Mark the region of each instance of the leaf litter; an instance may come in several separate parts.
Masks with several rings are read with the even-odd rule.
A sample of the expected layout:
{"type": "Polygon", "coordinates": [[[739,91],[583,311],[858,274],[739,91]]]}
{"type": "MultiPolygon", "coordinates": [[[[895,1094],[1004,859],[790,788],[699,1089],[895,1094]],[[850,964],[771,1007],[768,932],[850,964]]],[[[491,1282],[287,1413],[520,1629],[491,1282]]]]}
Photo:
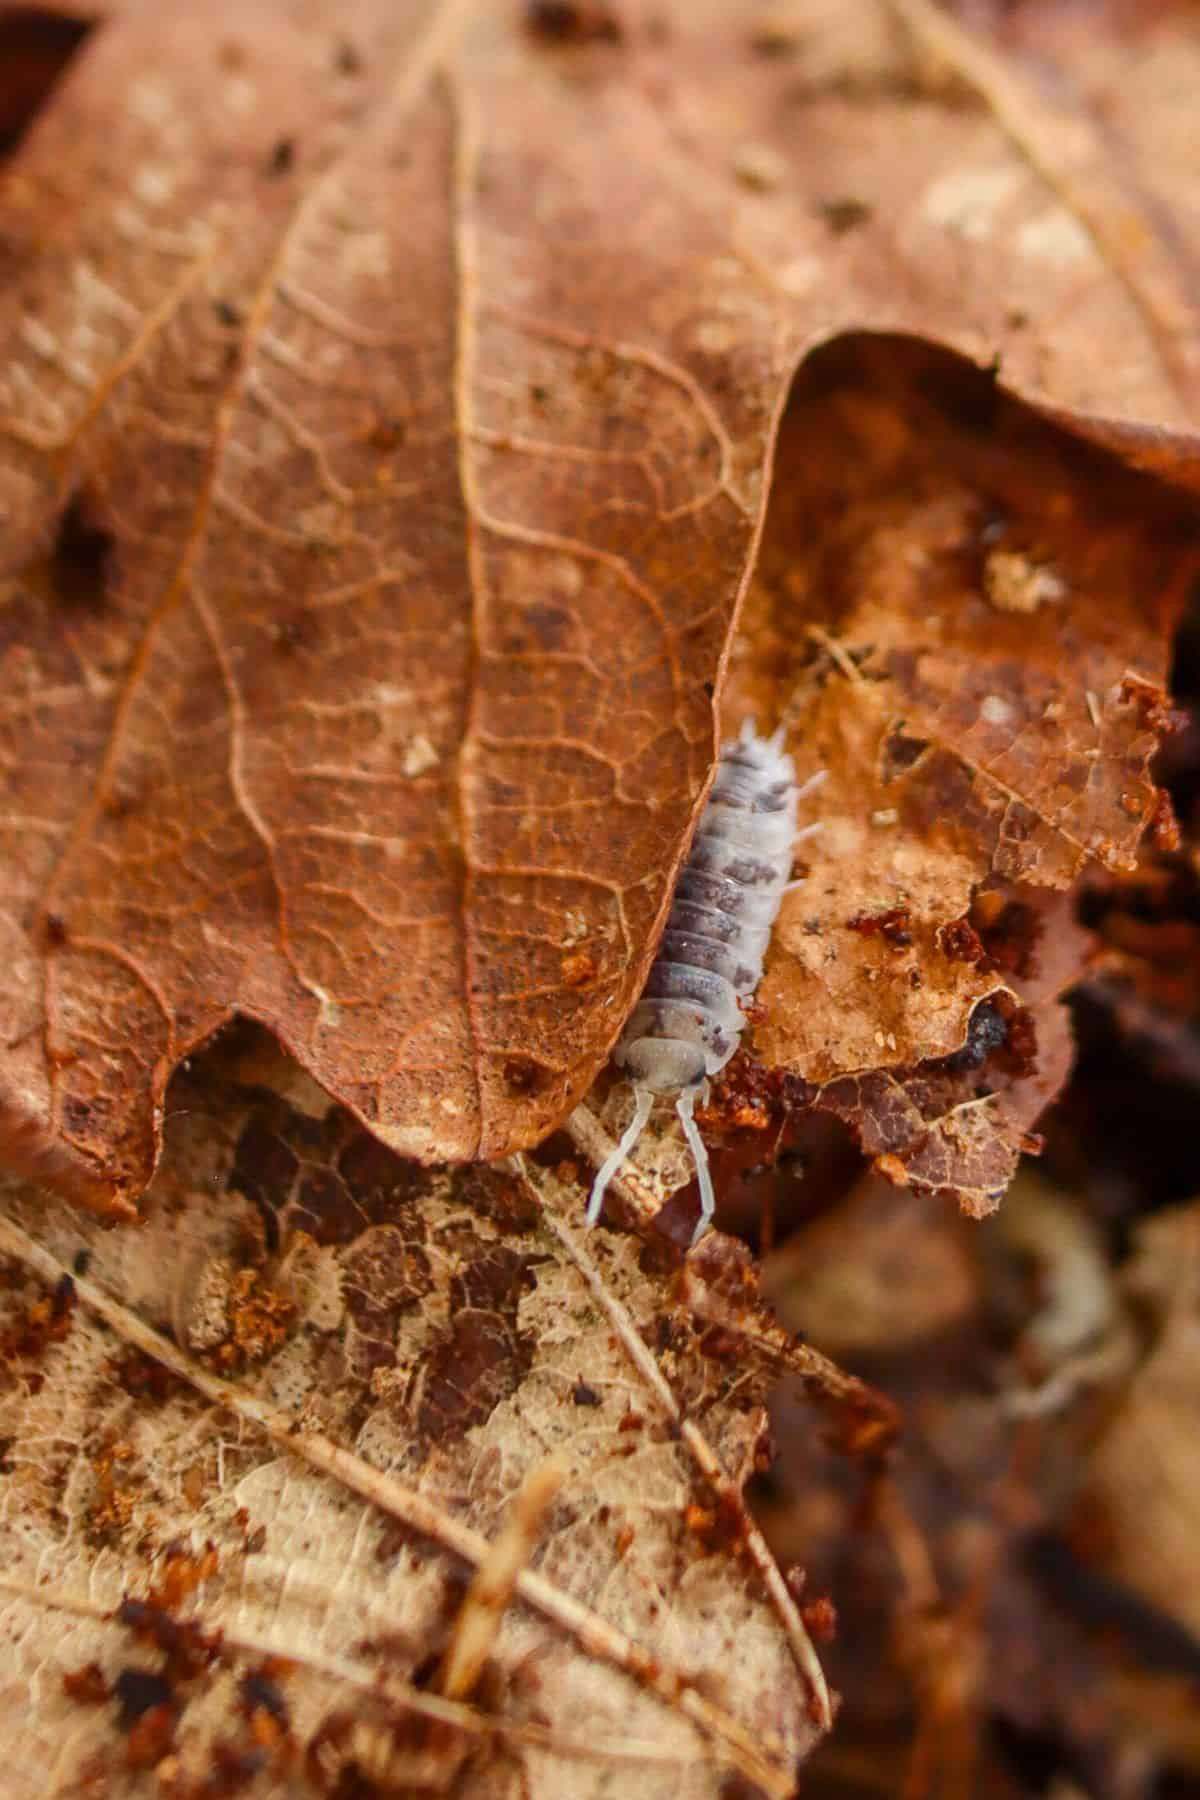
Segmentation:
{"type": "MultiPolygon", "coordinates": [[[[1113,135],[1102,49],[1056,106],[1030,77],[1024,16],[998,50],[922,0],[848,6],[514,7],[509,15],[361,1],[338,19],[284,0],[250,9],[114,7],[27,133],[0,201],[9,351],[0,496],[6,534],[9,997],[2,1115],[8,1161],[123,1218],[154,1170],[170,1074],[234,1014],[259,1019],[297,1059],[251,1097],[206,1057],[147,1197],[145,1224],[123,1244],[23,1193],[9,1213],[14,1506],[31,1509],[6,1591],[31,1673],[61,1651],[63,1697],[22,1722],[34,1758],[109,1788],[152,1766],[166,1782],[400,1783],[467,1792],[600,1792],[619,1751],[622,1791],[740,1792],[789,1792],[825,1703],[803,1609],[745,1513],[744,1483],[768,1457],[757,1407],[783,1370],[821,1401],[840,1452],[876,1459],[896,1428],[890,1408],[762,1312],[750,1263],[717,1238],[680,1272],[668,1246],[576,1237],[580,1162],[487,1176],[401,1164],[327,1104],[340,1099],[376,1139],[432,1165],[536,1144],[587,1090],[639,986],[721,735],[749,711],[788,719],[797,756],[829,767],[828,820],[775,938],[749,1053],[713,1098],[711,1127],[733,1161],[848,1126],[880,1175],[987,1212],[1071,1064],[1063,994],[1093,955],[1071,912],[1077,882],[1172,838],[1150,762],[1169,726],[1167,653],[1195,564],[1194,331],[1174,249],[1175,159],[1128,153],[1180,126],[1155,27],[1136,47],[1140,103],[1113,135]],[[609,1333],[549,1422],[537,1385],[589,1304],[609,1333]],[[479,1626],[483,1659],[456,1707],[450,1640],[479,1626]]],[[[641,1230],[681,1178],[667,1138],[617,1196],[641,1230]]],[[[593,1160],[621,1099],[602,1086],[568,1124],[593,1160]]],[[[892,1543],[920,1537],[889,1488],[892,1543]]]]}
{"type": "MultiPolygon", "coordinates": [[[[231,1730],[229,1658],[280,1657],[295,1757],[362,1688],[398,1696],[384,1722],[399,1744],[428,1717],[445,1725],[455,1770],[483,1747],[488,1753],[463,1792],[601,1793],[618,1764],[632,1791],[657,1791],[665,1763],[684,1793],[718,1793],[722,1769],[739,1768],[767,1792],[786,1794],[829,1701],[799,1613],[746,1511],[741,1489],[765,1453],[763,1399],[777,1372],[771,1355],[734,1339],[717,1355],[666,1272],[646,1275],[634,1240],[601,1233],[581,1248],[572,1186],[543,1170],[431,1173],[399,1161],[334,1107],[320,1120],[224,1077],[208,1056],[197,1088],[177,1083],[166,1157],[136,1232],[114,1234],[74,1213],[40,1222],[38,1195],[10,1189],[0,1236],[7,1263],[5,1335],[13,1350],[5,1394],[6,1611],[38,1667],[47,1653],[37,1621],[47,1606],[80,1623],[55,1629],[54,1683],[96,1661],[110,1689],[125,1666],[143,1667],[119,1629],[121,1602],[154,1593],[180,1553],[210,1559],[191,1606],[159,1608],[172,1625],[229,1646],[172,1690],[168,1749],[177,1793],[202,1795],[231,1730]],[[431,1667],[450,1657],[470,1569],[480,1582],[516,1494],[556,1470],[500,1602],[496,1641],[477,1654],[480,1696],[467,1717],[441,1700],[431,1667]],[[45,1287],[72,1296],[61,1326],[29,1340],[12,1329],[38,1311],[45,1287]],[[279,1296],[274,1333],[242,1329],[245,1271],[256,1297],[279,1296]],[[242,1332],[235,1374],[224,1348],[242,1332]]],[[[77,1718],[69,1684],[9,1740],[36,1793],[95,1769],[117,1783],[129,1757],[111,1705],[77,1718]]],[[[736,1311],[745,1329],[770,1334],[745,1284],[736,1311]]]]}
{"type": "MultiPolygon", "coordinates": [[[[484,25],[469,6],[356,4],[329,27],[318,9],[269,0],[255,8],[123,10],[92,33],[20,144],[4,190],[4,508],[11,713],[6,1128],[12,1158],[119,1214],[149,1177],[169,1072],[235,1012],[264,1022],[318,1081],[394,1148],[429,1161],[501,1155],[544,1137],[589,1087],[640,988],[728,710],[719,693],[731,629],[759,534],[783,397],[802,353],[840,331],[918,332],[1003,375],[1010,392],[1138,461],[1149,429],[1180,420],[1178,359],[1164,358],[1159,302],[1108,264],[955,31],[920,5],[797,8],[770,28],[713,0],[678,8],[512,9],[484,25]],[[1097,379],[1095,343],[1120,347],[1097,379]]],[[[1027,875],[1056,881],[1103,840],[1126,857],[1144,819],[1149,728],[1124,782],[1130,735],[1110,684],[1097,688],[1103,756],[1078,794],[1082,692],[1071,692],[1060,751],[1037,752],[1021,727],[1056,697],[984,658],[964,685],[952,651],[1071,618],[1086,671],[1119,660],[1078,534],[1006,467],[991,469],[1009,507],[1031,506],[1049,542],[997,542],[983,580],[988,617],[945,618],[941,657],[913,639],[924,578],[900,553],[924,545],[949,582],[953,538],[987,529],[966,486],[939,495],[917,477],[905,520],[900,445],[893,550],[861,619],[916,730],[961,739],[969,786],[1027,875]],[[1064,602],[1010,609],[1064,579],[1064,602]],[[1070,578],[1040,562],[1069,539],[1070,578]],[[1112,820],[1116,781],[1138,811],[1112,820]]],[[[1137,661],[1160,683],[1177,571],[1165,546],[1137,661]]],[[[901,1062],[895,1000],[855,1013],[901,1062]]],[[[947,1003],[921,1057],[965,1038],[966,1012],[947,1003]]],[[[1076,495],[1097,466],[1060,444],[1056,483],[1076,495]]],[[[997,397],[1013,453],[1037,441],[1036,420],[997,397]]],[[[775,491],[813,469],[785,430],[775,491]]],[[[980,863],[947,849],[946,881],[965,891],[980,863]]],[[[839,1046],[830,1042],[802,1073],[824,1080],[839,1046]]],[[[873,1066],[852,1041],[837,1072],[873,1066]]],[[[1103,546],[1134,571],[1115,524],[1103,546]]],[[[838,698],[845,730],[867,693],[838,698]]],[[[1171,472],[1191,480],[1182,436],[1171,472]]]]}

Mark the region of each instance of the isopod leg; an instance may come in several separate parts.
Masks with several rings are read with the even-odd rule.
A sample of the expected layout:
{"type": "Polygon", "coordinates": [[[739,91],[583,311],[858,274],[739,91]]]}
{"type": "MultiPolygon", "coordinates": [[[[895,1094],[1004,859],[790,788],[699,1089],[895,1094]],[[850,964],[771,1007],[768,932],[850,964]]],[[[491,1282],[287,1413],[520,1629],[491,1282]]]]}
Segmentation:
{"type": "Polygon", "coordinates": [[[626,1161],[649,1119],[653,1104],[653,1095],[649,1089],[636,1086],[634,1112],[629,1124],[612,1152],[596,1173],[588,1203],[586,1218],[589,1225],[594,1225],[598,1220],[605,1192],[613,1177],[626,1161]]]}
{"type": "Polygon", "coordinates": [[[693,1246],[711,1225],[715,1210],[715,1198],[706,1147],[694,1120],[695,1090],[685,1089],[678,1096],[676,1107],[687,1143],[691,1151],[697,1174],[701,1204],[701,1214],[692,1237],[693,1246]]]}
{"type": "Polygon", "coordinates": [[[796,802],[800,803],[821,786],[828,777],[828,770],[823,768],[817,771],[798,787],[794,797],[796,802]]]}

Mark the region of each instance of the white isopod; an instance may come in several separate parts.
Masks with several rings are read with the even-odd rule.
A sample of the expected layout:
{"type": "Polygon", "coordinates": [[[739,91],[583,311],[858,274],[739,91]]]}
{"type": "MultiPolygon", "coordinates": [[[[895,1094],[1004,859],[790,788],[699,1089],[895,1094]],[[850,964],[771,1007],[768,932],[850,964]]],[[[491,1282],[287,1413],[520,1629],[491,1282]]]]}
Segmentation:
{"type": "Polygon", "coordinates": [[[783,748],[784,730],[762,739],[748,720],[739,736],[722,747],[717,772],[685,866],[679,878],[664,933],[645,988],[615,1048],[613,1060],[631,1076],[635,1101],[633,1117],[615,1148],[596,1173],[587,1210],[588,1223],[596,1222],[608,1183],[630,1155],[649,1118],[656,1097],[672,1095],[697,1172],[702,1211],[693,1242],[709,1227],[715,1204],[707,1153],[693,1116],[697,1097],[733,1055],[746,1019],[741,1005],[757,988],[772,927],[789,886],[794,846],[819,826],[796,832],[798,803],[824,778],[824,770],[798,787],[792,758],[783,748]]]}

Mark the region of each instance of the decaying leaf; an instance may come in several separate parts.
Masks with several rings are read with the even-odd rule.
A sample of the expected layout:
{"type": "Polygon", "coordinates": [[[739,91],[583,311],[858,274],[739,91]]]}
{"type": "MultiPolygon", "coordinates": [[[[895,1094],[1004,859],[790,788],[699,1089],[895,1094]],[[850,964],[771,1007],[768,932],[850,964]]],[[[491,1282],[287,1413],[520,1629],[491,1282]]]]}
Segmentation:
{"type": "Polygon", "coordinates": [[[1147,772],[1165,680],[1169,634],[1196,563],[1193,522],[1145,481],[1088,458],[1011,407],[983,378],[967,383],[940,358],[859,343],[811,363],[783,426],[774,503],[754,591],[747,606],[731,691],[747,706],[788,712],[806,763],[830,769],[820,800],[823,832],[804,848],[807,882],[787,903],[762,999],[769,1013],[756,1038],[769,1062],[794,1065],[811,1079],[950,1053],[962,1045],[967,1010],[1004,982],[967,915],[977,889],[1015,882],[1065,887],[1090,858],[1128,865],[1157,800],[1147,772]],[[1037,599],[1030,611],[997,604],[987,576],[999,556],[1026,569],[1037,599]]]}
{"type": "MultiPolygon", "coordinates": [[[[1189,481],[1190,441],[1149,432],[1187,419],[1185,346],[1164,353],[1163,291],[1147,292],[1092,205],[1105,142],[1080,113],[1067,182],[1057,180],[1053,114],[998,81],[986,54],[918,0],[797,5],[771,22],[715,0],[560,9],[360,0],[331,14],[297,0],[122,9],[94,31],[13,161],[0,210],[7,731],[5,1111],[9,1157],[120,1212],[151,1170],[170,1070],[235,1012],[259,1019],[387,1144],[428,1160],[493,1157],[545,1135],[590,1083],[639,988],[712,760],[726,645],[760,530],[777,418],[803,352],[841,330],[908,331],[1002,368],[1012,391],[1130,457],[1189,481]]],[[[911,425],[871,467],[857,498],[866,545],[843,547],[864,589],[833,623],[851,631],[863,678],[793,714],[809,752],[838,764],[829,843],[888,887],[856,799],[896,776],[877,813],[965,806],[972,818],[934,868],[920,824],[911,885],[930,926],[953,892],[960,914],[986,867],[1060,882],[1090,853],[1127,858],[1150,809],[1144,767],[1156,734],[1120,685],[1127,664],[1156,689],[1178,573],[1174,530],[1154,554],[1128,512],[1083,544],[1118,476],[1060,446],[1051,460],[1068,518],[1035,506],[1043,533],[999,535],[973,582],[960,565],[989,530],[981,478],[933,490],[904,466],[911,425]],[[1050,645],[1061,617],[1072,685],[1041,657],[1014,673],[1014,645],[1050,645]],[[1135,644],[1120,635],[1132,581],[1149,585],[1135,644]],[[924,603],[941,609],[936,652],[912,642],[924,603]],[[1047,707],[1061,706],[1058,746],[1035,745],[1047,707]],[[892,512],[871,484],[893,474],[892,512]]],[[[819,1007],[776,1005],[764,1045],[815,1080],[952,1052],[987,979],[932,965],[925,1008],[854,985],[855,1042],[837,1051],[819,1007]]],[[[824,600],[789,594],[786,636],[829,628],[824,600]]],[[[1021,491],[1000,453],[996,495],[1016,513],[1047,466],[1036,459],[1021,491]]],[[[795,979],[811,957],[795,903],[783,932],[795,979]]],[[[815,472],[788,439],[778,477],[815,472]]],[[[1032,434],[1029,417],[999,400],[993,419],[1032,434]]]]}
{"type": "Polygon", "coordinates": [[[1076,1503],[1078,1534],[1093,1552],[1100,1569],[1122,1580],[1200,1643],[1200,1607],[1191,1568],[1195,1548],[1190,1527],[1195,1501],[1196,1360],[1200,1341],[1200,1243],[1197,1208],[1193,1203],[1144,1223],[1125,1285],[1151,1330],[1147,1351],[1098,1443],[1076,1503]]]}
{"type": "Polygon", "coordinates": [[[633,1239],[579,1234],[573,1195],[544,1170],[441,1173],[400,1162],[335,1107],[319,1115],[227,1081],[207,1058],[200,1086],[174,1088],[167,1153],[137,1230],[113,1234],[68,1211],[40,1220],[37,1196],[9,1189],[3,1223],[3,1603],[9,1697],[36,1680],[38,1705],[4,1713],[14,1797],[123,1781],[136,1763],[189,1797],[217,1793],[221,1767],[256,1744],[246,1684],[276,1721],[252,1794],[286,1773],[298,1793],[337,1792],[337,1771],[376,1759],[399,1786],[431,1762],[458,1794],[580,1796],[610,1792],[717,1796],[730,1770],[783,1797],[828,1705],[800,1615],[745,1511],[741,1488],[767,1454],[763,1400],[774,1362],[732,1331],[761,1329],[744,1281],[719,1344],[672,1299],[670,1277],[644,1274],[633,1239]],[[448,1699],[437,1681],[473,1567],[485,1559],[524,1480],[553,1458],[555,1484],[472,1692],[448,1699]]]}

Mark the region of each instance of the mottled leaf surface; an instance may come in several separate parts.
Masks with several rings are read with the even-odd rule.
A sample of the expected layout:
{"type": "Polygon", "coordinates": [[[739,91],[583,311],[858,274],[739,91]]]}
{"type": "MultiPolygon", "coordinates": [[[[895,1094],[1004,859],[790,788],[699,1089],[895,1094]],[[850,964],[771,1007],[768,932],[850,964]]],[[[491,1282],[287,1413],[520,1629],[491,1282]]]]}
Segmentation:
{"type": "MultiPolygon", "coordinates": [[[[168,1755],[179,1794],[205,1796],[256,1742],[244,1682],[268,1678],[284,1710],[242,1793],[319,1795],[376,1765],[402,1786],[428,1767],[457,1794],[567,1799],[613,1792],[716,1800],[735,1775],[783,1797],[815,1734],[810,1688],[795,1659],[793,1603],[780,1610],[757,1572],[740,1490],[764,1457],[769,1357],[725,1332],[722,1349],[672,1301],[673,1277],[643,1272],[635,1240],[594,1233],[582,1250],[570,1198],[546,1172],[461,1171],[451,1177],[398,1160],[310,1086],[288,1100],[266,1091],[261,1057],[250,1090],[206,1062],[202,1090],[176,1085],[166,1154],[137,1229],[115,1234],[64,1208],[46,1222],[36,1195],[10,1187],[4,1198],[0,1399],[5,1725],[13,1800],[54,1791],[125,1793],[168,1755]],[[478,1692],[439,1718],[436,1671],[472,1569],[454,1533],[494,1538],[525,1475],[557,1453],[567,1472],[531,1553],[530,1580],[504,1617],[478,1692]],[[423,1532],[389,1511],[390,1482],[417,1498],[433,1521],[423,1532]],[[136,1731],[135,1674],[166,1713],[136,1731]],[[136,1337],[138,1321],[165,1333],[167,1368],[136,1337]],[[231,1383],[226,1406],[196,1388],[194,1371],[231,1383]],[[699,1474],[696,1438],[712,1453],[722,1492],[699,1474]],[[87,1296],[93,1291],[117,1306],[101,1320],[87,1296]],[[263,1435],[268,1416],[283,1420],[280,1440],[263,1435]]],[[[735,1313],[755,1328],[755,1306],[743,1279],[735,1313]]]]}

